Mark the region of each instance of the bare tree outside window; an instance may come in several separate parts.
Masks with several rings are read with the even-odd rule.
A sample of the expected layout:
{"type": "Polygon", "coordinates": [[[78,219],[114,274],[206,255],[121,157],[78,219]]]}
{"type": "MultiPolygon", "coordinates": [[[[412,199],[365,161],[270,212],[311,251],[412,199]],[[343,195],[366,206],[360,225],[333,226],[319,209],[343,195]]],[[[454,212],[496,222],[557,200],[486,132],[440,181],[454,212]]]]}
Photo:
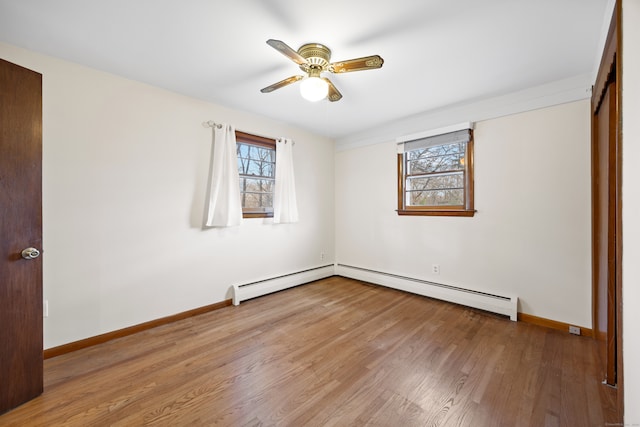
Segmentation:
{"type": "Polygon", "coordinates": [[[445,134],[405,143],[403,152],[398,155],[398,215],[432,215],[473,216],[473,135],[471,129],[453,134],[445,134]]]}
{"type": "Polygon", "coordinates": [[[407,199],[406,203],[410,206],[462,206],[464,202],[464,176],[465,144],[457,143],[414,150],[407,153],[406,159],[408,172],[406,177],[407,199]]]}
{"type": "Polygon", "coordinates": [[[237,144],[237,163],[240,181],[241,198],[244,216],[261,217],[273,216],[273,195],[275,175],[275,140],[244,134],[236,133],[237,144]]]}

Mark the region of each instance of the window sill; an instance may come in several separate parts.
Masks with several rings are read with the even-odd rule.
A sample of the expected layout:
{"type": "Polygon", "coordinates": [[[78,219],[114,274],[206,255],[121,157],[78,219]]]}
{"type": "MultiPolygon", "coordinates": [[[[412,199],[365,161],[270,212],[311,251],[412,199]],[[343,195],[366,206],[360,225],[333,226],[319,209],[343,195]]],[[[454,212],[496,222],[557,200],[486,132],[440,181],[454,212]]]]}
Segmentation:
{"type": "Polygon", "coordinates": [[[273,212],[243,212],[243,218],[272,218],[273,216],[273,212]]]}
{"type": "Polygon", "coordinates": [[[429,209],[431,210],[423,209],[407,209],[403,210],[395,210],[399,216],[450,216],[469,217],[473,217],[476,211],[477,210],[455,209],[429,209]]]}

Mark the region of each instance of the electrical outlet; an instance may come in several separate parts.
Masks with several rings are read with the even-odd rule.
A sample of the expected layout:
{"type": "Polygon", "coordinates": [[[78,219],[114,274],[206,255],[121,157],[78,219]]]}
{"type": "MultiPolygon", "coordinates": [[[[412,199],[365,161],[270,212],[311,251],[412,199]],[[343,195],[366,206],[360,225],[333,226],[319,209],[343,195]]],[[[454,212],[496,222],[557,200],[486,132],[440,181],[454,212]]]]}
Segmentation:
{"type": "Polygon", "coordinates": [[[325,253],[323,250],[320,254],[320,260],[323,261],[324,261],[325,257],[325,253]]]}
{"type": "Polygon", "coordinates": [[[432,267],[432,273],[435,274],[439,275],[440,273],[440,266],[437,264],[433,264],[432,267]]]}
{"type": "Polygon", "coordinates": [[[577,335],[581,335],[581,330],[580,328],[576,326],[571,326],[570,324],[569,328],[569,332],[572,334],[577,335]]]}
{"type": "Polygon", "coordinates": [[[45,318],[49,316],[49,309],[48,300],[44,300],[43,307],[43,317],[45,317],[45,318]]]}

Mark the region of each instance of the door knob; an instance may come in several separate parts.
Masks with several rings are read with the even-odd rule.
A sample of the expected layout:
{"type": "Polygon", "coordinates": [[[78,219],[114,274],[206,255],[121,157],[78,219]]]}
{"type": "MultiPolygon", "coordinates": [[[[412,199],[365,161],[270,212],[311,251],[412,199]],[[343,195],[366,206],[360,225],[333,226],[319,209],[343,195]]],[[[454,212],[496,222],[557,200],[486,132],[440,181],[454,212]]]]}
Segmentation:
{"type": "Polygon", "coordinates": [[[21,254],[24,259],[30,260],[39,257],[40,253],[38,249],[31,247],[24,249],[21,254]]]}

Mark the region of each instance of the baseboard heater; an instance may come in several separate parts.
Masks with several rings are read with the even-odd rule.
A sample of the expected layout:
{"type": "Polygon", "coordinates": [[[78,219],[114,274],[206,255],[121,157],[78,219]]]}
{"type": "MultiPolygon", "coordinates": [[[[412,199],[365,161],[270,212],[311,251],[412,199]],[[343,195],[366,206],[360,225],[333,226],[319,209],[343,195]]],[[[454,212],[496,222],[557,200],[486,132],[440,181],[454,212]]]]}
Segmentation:
{"type": "Polygon", "coordinates": [[[517,321],[517,306],[518,298],[514,296],[502,296],[418,279],[341,264],[335,264],[335,274],[341,276],[384,286],[424,296],[472,307],[503,315],[509,316],[512,321],[517,321]]]}
{"type": "Polygon", "coordinates": [[[243,301],[293,287],[313,281],[333,276],[334,274],[334,264],[318,267],[263,280],[237,285],[233,285],[233,297],[232,299],[233,305],[238,305],[243,301]]]}

